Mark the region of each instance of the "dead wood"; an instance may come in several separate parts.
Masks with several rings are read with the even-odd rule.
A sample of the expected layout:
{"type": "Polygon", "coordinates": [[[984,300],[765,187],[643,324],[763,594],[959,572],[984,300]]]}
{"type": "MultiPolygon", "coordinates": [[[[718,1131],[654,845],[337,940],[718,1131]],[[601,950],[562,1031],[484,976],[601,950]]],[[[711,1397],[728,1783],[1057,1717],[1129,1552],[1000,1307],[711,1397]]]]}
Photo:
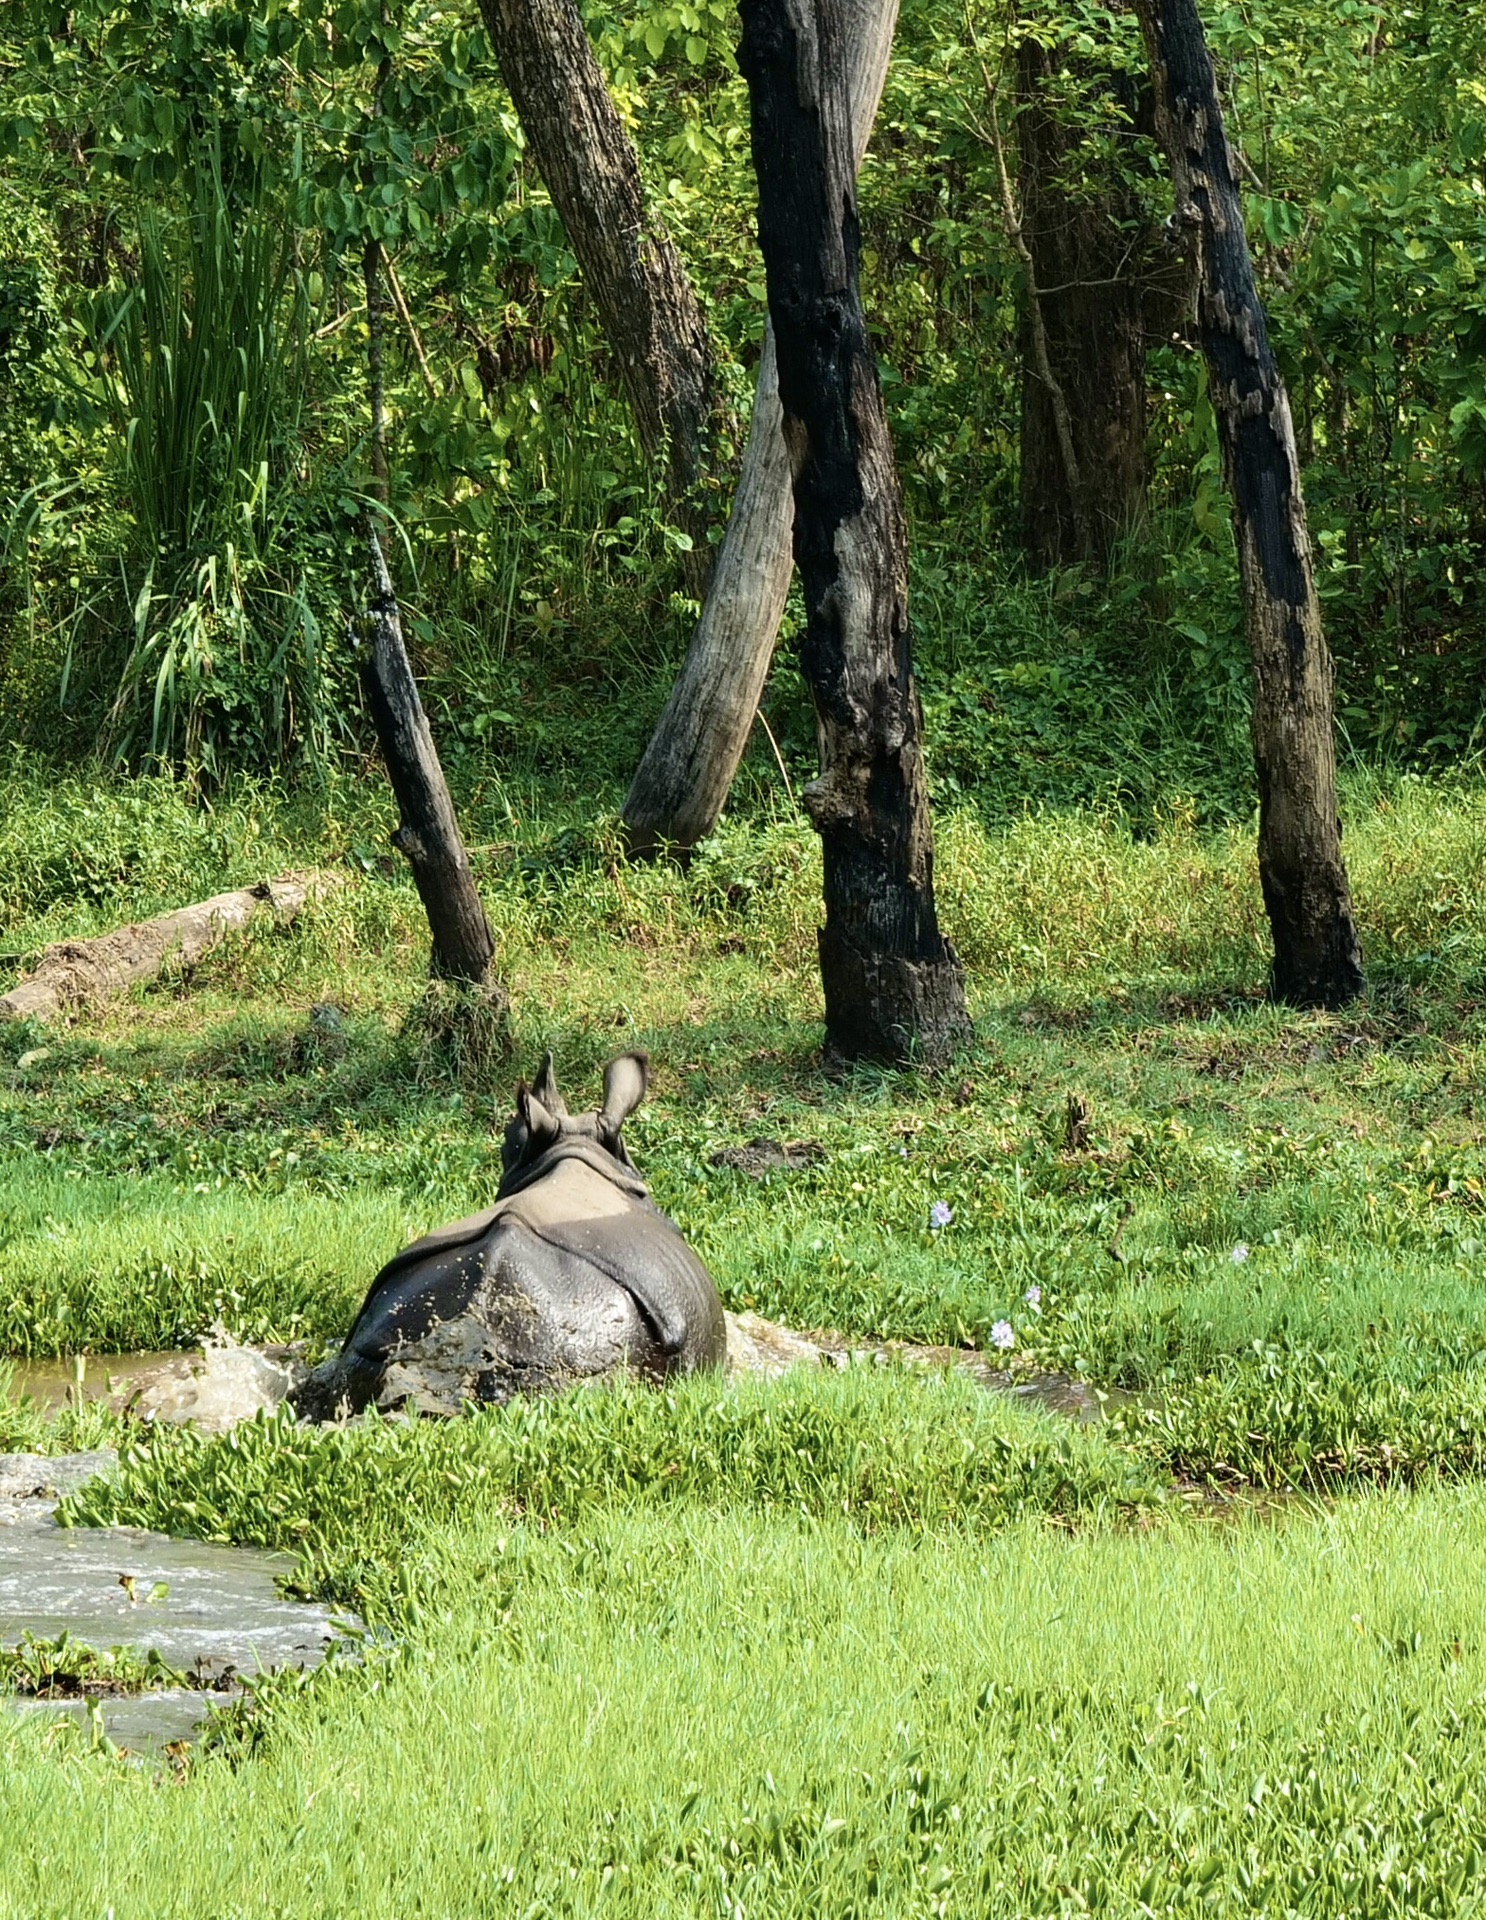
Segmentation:
{"type": "Polygon", "coordinates": [[[192,966],[230,935],[246,930],[255,917],[267,911],[278,926],[292,922],[307,899],[339,882],[336,875],[313,871],[289,873],[251,888],[222,893],[203,902],[84,941],[58,943],[48,948],[34,971],[0,999],[0,1020],[30,1018],[46,1021],[120,996],[133,987],[156,978],[170,965],[192,966]]]}

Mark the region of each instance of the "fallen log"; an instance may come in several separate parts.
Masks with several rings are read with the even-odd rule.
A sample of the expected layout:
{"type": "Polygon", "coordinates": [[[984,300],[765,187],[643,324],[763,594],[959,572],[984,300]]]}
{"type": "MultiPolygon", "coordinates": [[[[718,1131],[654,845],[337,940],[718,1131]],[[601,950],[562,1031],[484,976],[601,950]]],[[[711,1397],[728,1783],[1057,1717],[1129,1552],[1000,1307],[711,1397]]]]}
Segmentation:
{"type": "Polygon", "coordinates": [[[46,949],[36,969],[0,998],[0,1020],[30,1018],[44,1021],[118,997],[134,986],[157,978],[170,963],[190,967],[231,934],[245,930],[256,915],[268,911],[277,925],[290,924],[308,898],[336,883],[336,875],[313,871],[288,873],[254,887],[223,893],[197,904],[84,941],[57,943],[46,949]]]}

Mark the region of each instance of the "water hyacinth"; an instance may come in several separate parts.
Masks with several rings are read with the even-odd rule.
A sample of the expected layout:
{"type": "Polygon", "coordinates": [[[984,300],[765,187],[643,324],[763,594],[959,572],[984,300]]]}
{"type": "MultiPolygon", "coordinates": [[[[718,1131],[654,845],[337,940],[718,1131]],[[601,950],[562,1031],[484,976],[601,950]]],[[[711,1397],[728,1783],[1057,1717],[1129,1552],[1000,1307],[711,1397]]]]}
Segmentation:
{"type": "Polygon", "coordinates": [[[1024,1297],[1025,1304],[1034,1312],[1041,1312],[1042,1292],[1040,1286],[1034,1284],[1026,1290],[1024,1297]]]}
{"type": "Polygon", "coordinates": [[[929,1223],[932,1230],[939,1230],[950,1224],[954,1218],[953,1209],[945,1202],[936,1200],[930,1208],[929,1223]]]}
{"type": "Polygon", "coordinates": [[[1246,1243],[1239,1243],[1233,1247],[1229,1257],[1232,1264],[1241,1265],[1250,1258],[1250,1250],[1246,1243]]]}
{"type": "Polygon", "coordinates": [[[1015,1333],[1011,1322],[1004,1318],[994,1323],[990,1331],[990,1344],[999,1351],[1010,1351],[1015,1345],[1015,1333]]]}

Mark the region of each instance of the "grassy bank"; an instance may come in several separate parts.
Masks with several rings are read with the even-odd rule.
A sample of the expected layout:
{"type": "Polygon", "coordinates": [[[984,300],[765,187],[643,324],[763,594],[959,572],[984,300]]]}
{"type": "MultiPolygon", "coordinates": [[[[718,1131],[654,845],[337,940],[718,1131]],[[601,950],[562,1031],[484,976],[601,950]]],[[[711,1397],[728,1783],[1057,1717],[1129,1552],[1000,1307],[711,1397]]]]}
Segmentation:
{"type": "Polygon", "coordinates": [[[1348,843],[1374,984],[1367,1000],[1341,1017],[1295,1015],[1264,1004],[1259,910],[1247,833],[1200,835],[1178,818],[1154,839],[1093,815],[1046,816],[993,829],[966,812],[946,820],[941,859],[946,919],[968,964],[978,1043],[950,1076],[819,1073],[813,950],[815,852],[797,823],[756,819],[725,831],[688,872],[623,865],[604,828],[509,812],[499,841],[493,794],[469,798],[518,1030],[511,1068],[472,1085],[405,1021],[420,992],[426,947],[411,886],[371,861],[384,802],[344,792],[307,807],[244,789],[204,816],[163,785],[121,790],[32,783],[10,789],[0,923],[15,954],[299,861],[331,862],[348,882],[288,933],[260,936],[66,1032],[0,1030],[0,1352],[40,1354],[175,1346],[218,1318],[243,1338],[335,1338],[379,1263],[411,1234],[488,1199],[510,1081],[550,1044],[572,1096],[592,1099],[599,1065],[617,1046],[647,1045],[656,1087],[634,1130],[640,1164],[715,1270],[730,1306],[862,1335],[981,1344],[1002,1319],[1015,1328],[1011,1360],[1161,1397],[1162,1419],[1136,1436],[1178,1472],[1310,1481],[1353,1468],[1381,1475],[1479,1463],[1485,1177],[1475,1105],[1486,1036],[1481,1010],[1486,802],[1478,788],[1433,791],[1411,780],[1354,794],[1348,843]],[[755,1183],[714,1156],[754,1135],[819,1144],[814,1165],[755,1183]],[[77,839],[83,898],[65,894],[61,849],[77,839]],[[343,1010],[344,1033],[327,1038],[308,1016],[324,1000],[343,1010]]]}
{"type": "Polygon", "coordinates": [[[1486,1518],[1477,1489],[1412,1499],[1377,1497],[1273,1525],[1054,1536],[1027,1524],[998,1535],[865,1536],[845,1522],[723,1512],[598,1510],[572,1529],[473,1523],[428,1537],[407,1575],[427,1603],[401,1656],[280,1702],[258,1748],[199,1761],[176,1783],[78,1754],[78,1736],[27,1727],[5,1738],[0,1810],[11,1844],[0,1867],[0,1913],[343,1914],[1000,1915],[1193,1912],[1452,1915],[1478,1911],[1483,1811],[1476,1760],[1486,1699],[1486,1602],[1478,1575],[1486,1518]]]}
{"type": "Polygon", "coordinates": [[[1247,831],[1200,832],[1175,808],[1154,833],[1090,812],[942,823],[944,916],[967,962],[977,1040],[950,1074],[821,1073],[815,977],[816,855],[799,823],[763,813],[725,829],[686,873],[620,862],[607,825],[492,787],[465,802],[517,1021],[509,1068],[476,1081],[413,1019],[426,957],[415,895],[380,850],[386,807],[372,788],[290,800],[244,788],[194,812],[172,788],[12,778],[1,815],[0,936],[10,975],[47,938],[86,933],[294,864],[332,864],[347,881],[285,933],[263,933],[66,1030],[0,1029],[0,1355],[175,1346],[218,1319],[241,1338],[336,1339],[377,1266],[410,1235],[489,1199],[511,1081],[552,1045],[570,1099],[589,1100],[612,1051],[647,1045],[656,1083],[631,1132],[637,1160],[740,1310],[876,1338],[983,1344],[1008,1321],[1012,1371],[1066,1370],[1132,1395],[1098,1431],[1079,1431],[957,1380],[870,1367],[764,1384],[581,1396],[436,1427],[377,1423],[329,1437],[266,1421],[224,1440],[113,1429],[97,1414],[49,1428],[0,1387],[0,1447],[125,1441],[122,1479],[74,1500],[72,1515],[296,1549],[302,1586],[356,1603],[380,1635],[367,1665],[265,1687],[256,1716],[178,1768],[132,1767],[66,1729],[0,1725],[1,1914],[674,1913],[678,1914],[1475,1913],[1486,1867],[1472,1758],[1483,1714],[1486,1173],[1476,1106],[1482,1071],[1486,795],[1404,781],[1354,791],[1347,837],[1373,985],[1345,1016],[1295,1015],[1264,1003],[1262,925],[1247,831]],[[819,1147],[809,1165],[752,1180],[717,1155],[756,1136],[819,1147]],[[1239,1492],[1224,1522],[1199,1520],[1193,1482],[1239,1492]]]}

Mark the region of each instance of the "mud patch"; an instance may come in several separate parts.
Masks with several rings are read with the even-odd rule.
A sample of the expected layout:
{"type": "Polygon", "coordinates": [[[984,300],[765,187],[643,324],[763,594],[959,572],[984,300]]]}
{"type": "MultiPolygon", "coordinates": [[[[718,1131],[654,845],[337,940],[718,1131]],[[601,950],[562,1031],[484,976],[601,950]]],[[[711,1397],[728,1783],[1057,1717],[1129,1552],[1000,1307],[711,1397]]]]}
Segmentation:
{"type": "Polygon", "coordinates": [[[1002,1392],[1081,1423],[1101,1420],[1107,1410],[1132,1398],[1115,1390],[1099,1389],[1068,1374],[1019,1372],[995,1364],[980,1349],[922,1345],[895,1341],[867,1341],[827,1331],[806,1335],[751,1314],[727,1314],[727,1370],[730,1375],[757,1375],[773,1379],[800,1365],[854,1366],[900,1364],[929,1369],[962,1371],[988,1390],[1002,1392]]]}
{"type": "Polygon", "coordinates": [[[758,1182],[772,1173],[802,1171],[827,1159],[826,1150],[818,1142],[806,1141],[786,1143],[763,1138],[756,1138],[740,1146],[719,1149],[710,1156],[710,1165],[735,1170],[758,1182]]]}
{"type": "Polygon", "coordinates": [[[207,1432],[223,1432],[260,1411],[276,1409],[307,1371],[295,1347],[243,1347],[220,1327],[208,1335],[201,1350],[154,1352],[13,1363],[13,1392],[32,1398],[47,1411],[58,1411],[78,1398],[107,1404],[113,1411],[147,1420],[195,1424],[207,1432]]]}

